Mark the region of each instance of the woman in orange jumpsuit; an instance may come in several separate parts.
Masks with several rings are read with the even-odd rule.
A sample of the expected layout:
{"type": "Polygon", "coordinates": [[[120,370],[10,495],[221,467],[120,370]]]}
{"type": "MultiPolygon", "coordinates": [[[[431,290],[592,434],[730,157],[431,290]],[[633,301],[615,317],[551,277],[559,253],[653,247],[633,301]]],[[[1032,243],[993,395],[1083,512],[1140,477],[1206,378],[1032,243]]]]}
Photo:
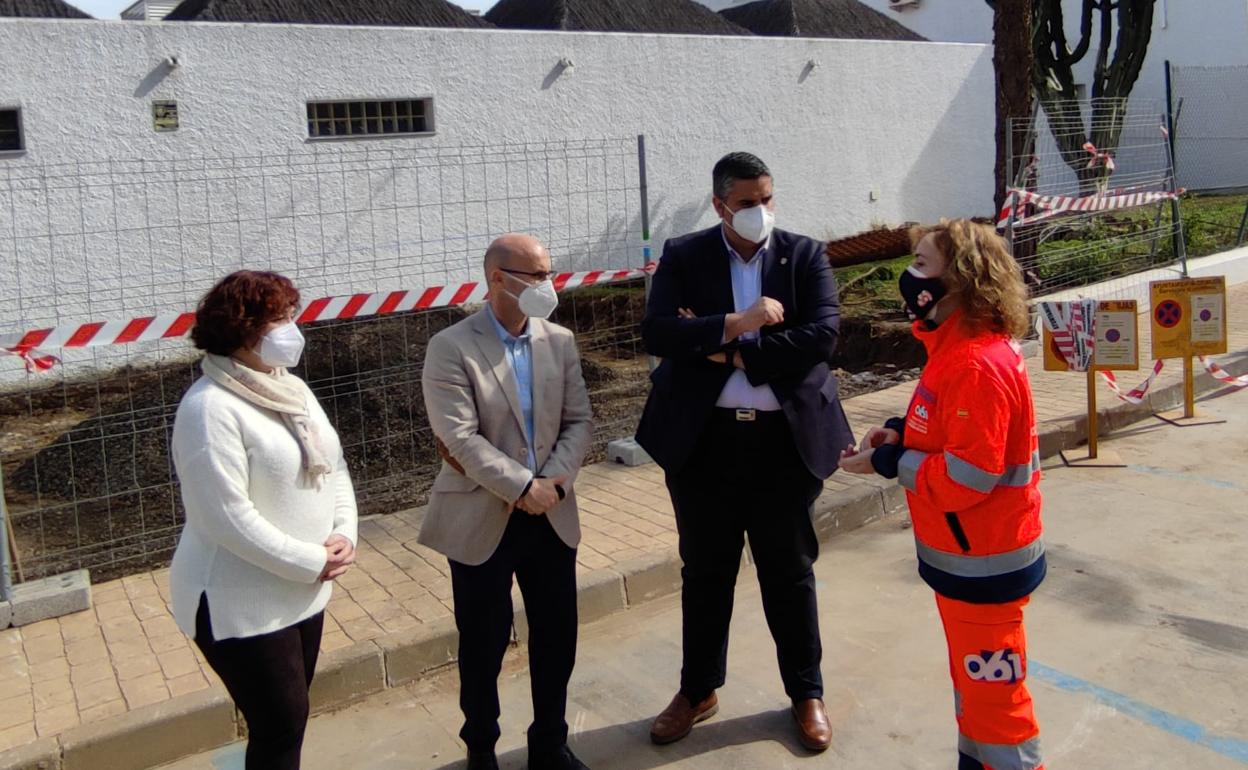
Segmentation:
{"type": "Polygon", "coordinates": [[[1038,727],[1026,684],[1027,660],[1022,611],[1046,572],[1040,513],[1038,442],[1029,380],[1017,340],[1028,331],[1027,295],[1020,271],[1001,239],[987,226],[955,220],[910,232],[916,260],[900,279],[901,293],[914,320],[914,332],[927,349],[928,360],[906,414],[868,432],[859,448],[851,446],[841,455],[841,470],[897,478],[906,489],[917,545],[920,576],[933,588],[947,639],[959,731],[959,770],[1042,770],[1038,727]]]}

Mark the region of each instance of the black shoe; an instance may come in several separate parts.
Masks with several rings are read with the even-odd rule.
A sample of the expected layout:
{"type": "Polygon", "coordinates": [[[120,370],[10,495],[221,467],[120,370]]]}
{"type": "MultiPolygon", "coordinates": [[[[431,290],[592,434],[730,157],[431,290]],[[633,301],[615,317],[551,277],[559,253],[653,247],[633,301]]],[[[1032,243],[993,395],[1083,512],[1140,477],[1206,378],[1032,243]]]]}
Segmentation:
{"type": "Polygon", "coordinates": [[[475,752],[469,751],[467,761],[467,770],[499,770],[499,766],[494,752],[475,752]]]}
{"type": "Polygon", "coordinates": [[[530,753],[528,770],[589,770],[589,768],[574,755],[568,746],[564,745],[554,752],[537,755],[530,753]]]}

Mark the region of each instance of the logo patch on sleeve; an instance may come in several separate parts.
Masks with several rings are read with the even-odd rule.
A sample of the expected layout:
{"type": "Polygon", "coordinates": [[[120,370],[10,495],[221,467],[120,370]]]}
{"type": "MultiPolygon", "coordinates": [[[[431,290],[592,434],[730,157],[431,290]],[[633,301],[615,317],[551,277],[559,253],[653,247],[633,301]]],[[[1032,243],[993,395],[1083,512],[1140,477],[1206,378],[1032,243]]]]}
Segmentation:
{"type": "Polygon", "coordinates": [[[907,430],[912,430],[924,434],[928,433],[930,416],[929,409],[926,404],[916,401],[907,420],[907,430]]]}

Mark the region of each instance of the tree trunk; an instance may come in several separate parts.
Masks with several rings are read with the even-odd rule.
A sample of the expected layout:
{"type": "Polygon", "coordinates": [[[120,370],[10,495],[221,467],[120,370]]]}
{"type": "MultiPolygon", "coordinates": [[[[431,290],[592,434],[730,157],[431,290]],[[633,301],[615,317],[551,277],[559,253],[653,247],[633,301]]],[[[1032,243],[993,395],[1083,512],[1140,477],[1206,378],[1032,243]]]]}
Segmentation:
{"type": "Polygon", "coordinates": [[[1001,211],[1006,201],[1006,189],[1014,183],[1026,159],[1021,157],[1028,142],[1030,131],[1026,121],[1031,115],[1034,98],[1031,73],[1033,69],[1033,0],[996,0],[994,19],[994,65],[996,80],[996,148],[994,213],[1001,211]],[[1008,157],[1009,133],[1013,133],[1014,162],[1008,157]]]}
{"type": "Polygon", "coordinates": [[[1051,129],[1063,159],[1079,180],[1080,194],[1086,195],[1108,186],[1110,173],[1104,164],[1088,164],[1093,159],[1083,148],[1084,142],[1091,142],[1099,151],[1114,152],[1118,147],[1127,100],[1138,77],[1150,43],[1155,0],[1083,0],[1080,17],[1080,40],[1072,51],[1068,44],[1065,33],[1061,0],[1035,0],[1036,22],[1034,84],[1049,120],[1051,129]],[[1086,133],[1082,105],[1075,99],[1073,67],[1089,52],[1093,39],[1093,21],[1098,10],[1100,25],[1095,66],[1090,92],[1093,102],[1090,118],[1092,131],[1086,133]],[[1116,12],[1117,40],[1112,33],[1116,12]]]}

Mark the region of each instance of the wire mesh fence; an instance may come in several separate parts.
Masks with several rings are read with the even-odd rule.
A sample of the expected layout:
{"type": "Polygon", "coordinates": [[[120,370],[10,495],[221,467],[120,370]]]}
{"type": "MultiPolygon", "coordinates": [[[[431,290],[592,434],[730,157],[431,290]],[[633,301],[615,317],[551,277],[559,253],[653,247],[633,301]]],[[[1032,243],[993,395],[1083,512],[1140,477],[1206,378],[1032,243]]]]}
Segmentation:
{"type": "Polygon", "coordinates": [[[1180,184],[1188,190],[1197,191],[1237,190],[1248,191],[1248,66],[1192,67],[1171,67],[1171,97],[1175,112],[1175,163],[1180,184]]]}
{"type": "MultiPolygon", "coordinates": [[[[170,557],[184,518],[167,447],[180,397],[198,375],[196,353],[182,335],[118,344],[93,344],[126,336],[131,319],[178,318],[220,277],[239,268],[272,269],[292,277],[307,301],[327,297],[459,286],[476,280],[488,241],[506,231],[528,231],[546,242],[559,273],[642,266],[641,194],[637,139],[633,138],[489,147],[344,151],[275,157],[59,164],[9,170],[0,185],[0,262],[15,280],[0,290],[0,348],[12,346],[34,328],[91,336],[88,346],[47,349],[60,362],[48,371],[29,371],[21,357],[0,355],[0,469],[20,580],[86,567],[100,580],[162,564],[170,557]]],[[[340,433],[364,515],[386,513],[421,504],[439,464],[419,391],[425,348],[431,336],[474,310],[458,306],[327,320],[306,326],[307,348],[297,373],[309,382],[340,433]]],[[[632,432],[648,382],[637,330],[645,303],[640,279],[566,290],[554,320],[577,331],[596,414],[597,454],[607,440],[632,432]]]]}
{"type": "Polygon", "coordinates": [[[1002,223],[1035,296],[1087,285],[1171,264],[1183,256],[1182,228],[1164,113],[1154,104],[1128,105],[1120,99],[1066,104],[1062,109],[1042,110],[1026,122],[1033,138],[1026,147],[1011,148],[1012,161],[1022,170],[1014,184],[1013,206],[1003,213],[1002,223]]]}

